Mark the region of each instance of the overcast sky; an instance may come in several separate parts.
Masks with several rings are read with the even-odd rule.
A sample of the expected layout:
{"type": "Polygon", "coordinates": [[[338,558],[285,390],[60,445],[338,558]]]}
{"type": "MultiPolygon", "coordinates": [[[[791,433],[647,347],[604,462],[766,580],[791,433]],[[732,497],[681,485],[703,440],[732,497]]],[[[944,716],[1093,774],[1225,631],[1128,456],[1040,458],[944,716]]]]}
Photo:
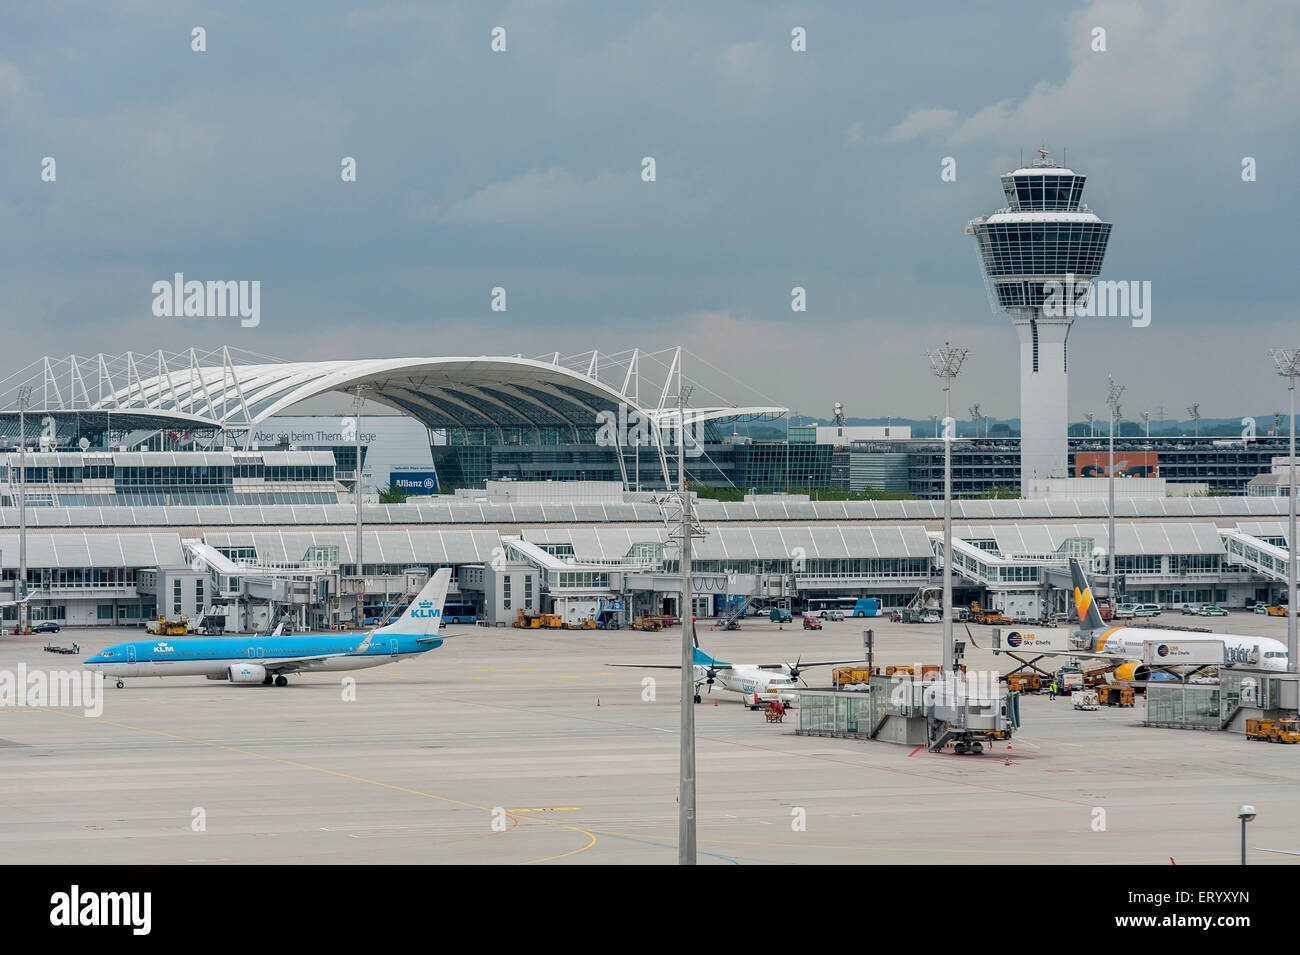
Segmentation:
{"type": "Polygon", "coordinates": [[[115,3],[9,2],[0,34],[0,309],[6,341],[0,377],[43,355],[230,345],[282,358],[611,351],[682,344],[752,387],[751,391],[698,364],[687,372],[741,403],[767,399],[824,417],[839,400],[851,416],[928,415],[941,406],[923,351],[948,339],[972,350],[954,397],[959,415],[974,400],[992,417],[1018,416],[1018,349],[1009,321],[991,314],[966,221],[1003,203],[997,177],[1041,144],[1089,178],[1084,201],[1114,226],[1103,278],[1152,282],[1151,326],[1114,319],[1079,320],[1071,336],[1071,415],[1102,408],[1107,370],[1127,385],[1126,414],[1165,405],[1170,418],[1196,400],[1207,418],[1285,408],[1285,383],[1271,374],[1268,346],[1300,346],[1296,288],[1300,8],[1295,2],[882,3],[635,2],[293,3],[126,0],[115,3]],[[188,279],[261,281],[261,325],[242,329],[236,319],[154,317],[152,285],[178,271],[188,279]],[[807,313],[790,311],[792,286],[807,289],[807,313]],[[356,158],[357,182],[341,180],[342,157],[356,158]],[[957,181],[940,181],[942,158],[956,159],[957,181]],[[507,312],[490,310],[495,286],[507,289],[507,312]],[[1257,182],[1242,182],[1242,158],[1257,160],[1257,182]],[[656,158],[657,182],[641,181],[644,156],[656,158]],[[506,29],[506,52],[490,50],[492,28],[506,29]],[[807,52],[791,50],[793,28],[806,29],[807,52]],[[206,53],[191,50],[193,27],[206,30],[206,53]],[[41,181],[43,158],[56,159],[56,181],[41,181]],[[1093,28],[1106,30],[1106,51],[1093,52],[1093,28]]]}

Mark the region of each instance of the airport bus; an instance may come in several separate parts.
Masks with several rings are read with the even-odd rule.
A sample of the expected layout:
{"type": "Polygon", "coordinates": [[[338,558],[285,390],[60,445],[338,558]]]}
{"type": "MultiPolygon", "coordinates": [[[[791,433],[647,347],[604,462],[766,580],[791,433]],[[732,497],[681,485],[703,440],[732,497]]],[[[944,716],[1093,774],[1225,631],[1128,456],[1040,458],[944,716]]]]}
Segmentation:
{"type": "Polygon", "coordinates": [[[836,597],[832,598],[813,598],[808,601],[807,610],[817,616],[822,616],[824,612],[837,613],[845,617],[870,617],[879,616],[881,611],[881,598],[857,597],[836,597]]]}
{"type": "Polygon", "coordinates": [[[478,611],[474,604],[464,603],[456,603],[446,602],[443,609],[443,620],[448,623],[457,624],[465,623],[472,624],[477,622],[478,611]]]}

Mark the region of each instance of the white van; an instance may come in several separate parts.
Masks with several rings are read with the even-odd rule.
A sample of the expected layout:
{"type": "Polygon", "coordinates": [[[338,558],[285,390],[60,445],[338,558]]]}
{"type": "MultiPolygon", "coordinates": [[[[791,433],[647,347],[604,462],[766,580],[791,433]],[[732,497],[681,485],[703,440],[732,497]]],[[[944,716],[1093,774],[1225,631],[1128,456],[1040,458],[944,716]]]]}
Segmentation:
{"type": "Polygon", "coordinates": [[[1155,604],[1133,604],[1134,616],[1139,617],[1153,617],[1158,616],[1162,613],[1159,605],[1155,604]]]}

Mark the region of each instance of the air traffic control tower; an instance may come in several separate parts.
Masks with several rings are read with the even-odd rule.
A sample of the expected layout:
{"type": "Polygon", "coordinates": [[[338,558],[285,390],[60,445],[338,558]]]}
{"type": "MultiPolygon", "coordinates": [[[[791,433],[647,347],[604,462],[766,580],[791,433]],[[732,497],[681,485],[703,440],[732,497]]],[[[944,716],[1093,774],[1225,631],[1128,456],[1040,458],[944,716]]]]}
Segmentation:
{"type": "Polygon", "coordinates": [[[1103,222],[1080,201],[1086,178],[1049,160],[1046,150],[1040,149],[1036,162],[1000,177],[1008,205],[991,215],[970,220],[965,231],[975,238],[993,312],[1009,313],[1020,337],[1021,437],[1021,490],[1027,495],[1029,482],[1036,478],[1067,477],[1068,384],[1067,340],[1076,312],[1081,312],[1092,292],[1092,281],[1100,272],[1112,224],[1103,222]]]}

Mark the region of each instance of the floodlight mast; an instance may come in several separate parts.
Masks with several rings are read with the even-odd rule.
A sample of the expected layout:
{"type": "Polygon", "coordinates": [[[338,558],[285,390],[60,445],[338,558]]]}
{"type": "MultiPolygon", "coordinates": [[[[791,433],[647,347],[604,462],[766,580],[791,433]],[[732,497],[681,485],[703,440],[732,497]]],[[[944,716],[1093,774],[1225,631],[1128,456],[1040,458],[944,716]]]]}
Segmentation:
{"type": "Polygon", "coordinates": [[[944,574],[943,605],[942,668],[946,677],[954,670],[954,651],[952,625],[952,475],[951,451],[952,442],[955,438],[955,423],[951,415],[951,382],[959,373],[962,365],[968,354],[968,349],[953,346],[945,341],[944,347],[931,350],[928,355],[934,375],[944,380],[945,412],[943,432],[945,465],[944,472],[943,569],[944,574]]]}
{"type": "Polygon", "coordinates": [[[1115,536],[1115,465],[1114,446],[1115,434],[1121,414],[1120,398],[1125,390],[1125,386],[1117,384],[1112,376],[1108,375],[1108,394],[1106,402],[1110,410],[1110,417],[1108,483],[1108,565],[1109,569],[1108,592],[1112,607],[1115,605],[1116,595],[1117,566],[1115,536]]]}
{"type": "Polygon", "coordinates": [[[19,572],[15,596],[18,602],[16,606],[16,633],[25,633],[30,620],[26,601],[27,591],[27,557],[26,486],[26,448],[25,411],[29,403],[33,389],[29,384],[19,388],[18,401],[20,426],[19,443],[19,515],[20,524],[19,545],[19,572]]]}
{"type": "Polygon", "coordinates": [[[354,409],[355,413],[354,420],[356,435],[355,449],[356,461],[355,477],[356,515],[356,570],[359,581],[359,588],[356,604],[356,623],[358,627],[364,626],[364,611],[365,581],[363,557],[362,462],[361,418],[365,388],[364,384],[357,384],[355,388],[354,409]]]}
{"type": "Polygon", "coordinates": [[[1295,393],[1296,379],[1300,374],[1300,348],[1288,349],[1272,349],[1271,354],[1279,375],[1287,378],[1289,383],[1290,419],[1288,470],[1288,561],[1288,652],[1287,671],[1293,673],[1300,672],[1300,661],[1296,660],[1299,649],[1297,635],[1297,550],[1297,510],[1295,393]]]}

